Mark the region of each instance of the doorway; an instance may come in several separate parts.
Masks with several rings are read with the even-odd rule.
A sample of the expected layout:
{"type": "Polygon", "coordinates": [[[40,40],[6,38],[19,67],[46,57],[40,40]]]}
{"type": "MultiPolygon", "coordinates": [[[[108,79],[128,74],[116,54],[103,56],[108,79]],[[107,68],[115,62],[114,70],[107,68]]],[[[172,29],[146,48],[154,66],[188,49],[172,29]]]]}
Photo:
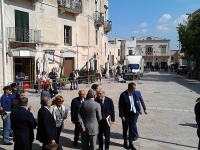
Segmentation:
{"type": "Polygon", "coordinates": [[[64,61],[64,73],[68,78],[69,76],[72,71],[73,69],[74,71],[74,58],[72,57],[70,58],[65,58],[64,61]]]}
{"type": "Polygon", "coordinates": [[[16,77],[19,72],[22,71],[25,75],[25,81],[27,81],[34,82],[35,80],[35,57],[28,57],[24,58],[23,56],[23,58],[19,57],[14,57],[14,81],[17,81],[16,77]]]}

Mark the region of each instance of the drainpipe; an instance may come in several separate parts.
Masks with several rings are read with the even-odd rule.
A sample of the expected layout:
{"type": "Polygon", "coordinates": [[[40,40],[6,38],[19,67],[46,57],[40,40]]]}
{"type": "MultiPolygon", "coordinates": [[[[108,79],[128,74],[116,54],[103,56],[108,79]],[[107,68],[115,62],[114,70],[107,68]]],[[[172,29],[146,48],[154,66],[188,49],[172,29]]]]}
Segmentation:
{"type": "Polygon", "coordinates": [[[7,75],[6,60],[6,49],[5,34],[5,28],[4,13],[4,0],[2,0],[0,1],[1,5],[1,23],[2,37],[2,55],[3,69],[3,86],[6,86],[7,84],[7,75]]]}

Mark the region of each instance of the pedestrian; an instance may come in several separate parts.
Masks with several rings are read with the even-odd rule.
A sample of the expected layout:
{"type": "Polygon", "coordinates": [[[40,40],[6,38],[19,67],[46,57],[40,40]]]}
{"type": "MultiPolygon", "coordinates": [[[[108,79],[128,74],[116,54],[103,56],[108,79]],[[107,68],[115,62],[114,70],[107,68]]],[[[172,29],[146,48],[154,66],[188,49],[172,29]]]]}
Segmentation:
{"type": "Polygon", "coordinates": [[[40,79],[44,81],[46,84],[46,82],[48,78],[45,71],[42,71],[42,76],[41,74],[40,79]]]}
{"type": "Polygon", "coordinates": [[[78,78],[79,76],[78,71],[75,71],[74,74],[75,76],[74,81],[74,85],[75,89],[78,89],[78,78]]]}
{"type": "Polygon", "coordinates": [[[51,98],[55,97],[58,93],[58,91],[53,89],[52,86],[52,79],[47,79],[46,85],[47,84],[51,85],[50,86],[49,90],[48,90],[51,98]]]}
{"type": "MultiPolygon", "coordinates": [[[[55,121],[56,125],[57,135],[56,135],[57,137],[55,141],[58,145],[59,144],[59,140],[62,129],[64,125],[63,124],[65,118],[66,120],[67,116],[67,110],[63,104],[64,100],[62,96],[58,95],[55,99],[55,105],[52,105],[49,110],[50,110],[50,112],[52,115],[55,121]]],[[[59,150],[59,149],[60,148],[56,149],[59,150]]]]}
{"type": "Polygon", "coordinates": [[[49,74],[49,78],[52,79],[52,86],[54,90],[57,90],[57,84],[56,80],[58,76],[56,72],[55,73],[55,68],[52,68],[52,70],[49,74]]]}
{"type": "Polygon", "coordinates": [[[9,135],[11,130],[10,127],[10,121],[11,105],[12,101],[10,97],[11,93],[11,89],[10,86],[6,86],[3,88],[4,92],[4,93],[1,98],[1,107],[3,108],[4,114],[2,117],[3,121],[3,144],[6,145],[11,145],[14,144],[9,141],[9,135]]]}
{"type": "Polygon", "coordinates": [[[82,150],[87,150],[91,149],[92,150],[96,150],[96,143],[98,131],[98,123],[102,118],[101,113],[101,109],[99,104],[94,101],[96,97],[97,94],[95,90],[91,89],[90,89],[87,94],[88,96],[88,100],[84,101],[80,106],[78,113],[78,121],[81,128],[81,134],[82,150]]]}
{"type": "Polygon", "coordinates": [[[50,97],[46,96],[42,98],[41,104],[42,102],[42,108],[39,109],[38,114],[38,124],[36,140],[40,141],[43,144],[42,149],[43,150],[47,150],[49,149],[44,146],[51,144],[49,145],[55,145],[56,143],[55,141],[57,137],[56,136],[57,129],[56,128],[56,124],[54,119],[52,115],[49,110],[49,107],[50,109],[52,103],[52,99],[50,97]]]}
{"type": "Polygon", "coordinates": [[[16,77],[18,81],[19,85],[19,86],[23,88],[23,82],[25,78],[25,75],[21,70],[17,75],[16,77]]]}
{"type": "Polygon", "coordinates": [[[197,131],[197,135],[199,139],[198,150],[200,150],[200,101],[198,100],[194,108],[194,111],[196,116],[195,120],[196,118],[196,122],[198,126],[197,131]]]}
{"type": "Polygon", "coordinates": [[[114,105],[112,99],[106,96],[105,95],[105,91],[104,89],[100,89],[99,91],[98,89],[98,96],[95,100],[96,102],[100,104],[101,108],[102,119],[103,120],[99,121],[99,132],[98,136],[99,146],[99,150],[103,150],[103,134],[105,137],[105,150],[109,150],[110,138],[110,127],[113,123],[115,120],[115,114],[114,105]]]}
{"type": "Polygon", "coordinates": [[[44,89],[41,93],[41,97],[40,98],[42,103],[42,99],[47,96],[48,97],[52,98],[51,97],[51,96],[49,92],[50,86],[50,84],[45,84],[44,87],[44,89]]]}
{"type": "Polygon", "coordinates": [[[80,127],[78,121],[78,112],[80,104],[85,100],[85,92],[84,90],[80,90],[78,93],[79,96],[73,99],[71,103],[71,120],[74,125],[75,125],[74,134],[74,141],[73,146],[77,146],[77,144],[79,137],[80,131],[80,127]]]}
{"type": "Polygon", "coordinates": [[[99,86],[98,84],[92,84],[91,89],[96,90],[94,91],[98,92],[99,86]]]}
{"type": "Polygon", "coordinates": [[[119,109],[119,116],[121,117],[123,129],[123,133],[124,145],[123,143],[124,148],[128,148],[131,149],[132,150],[136,150],[136,149],[133,145],[132,141],[136,141],[138,138],[139,137],[136,124],[138,119],[139,114],[142,114],[141,106],[140,103],[141,103],[145,113],[146,115],[147,113],[146,107],[141,95],[140,91],[136,91],[136,84],[132,82],[128,84],[128,88],[126,91],[122,92],[120,96],[118,105],[119,109]],[[127,131],[129,128],[129,147],[128,147],[127,138],[127,131]]]}
{"type": "Polygon", "coordinates": [[[11,92],[10,97],[12,101],[16,98],[17,84],[16,83],[11,83],[13,84],[10,84],[12,94],[11,92]]]}
{"type": "Polygon", "coordinates": [[[10,115],[11,121],[11,129],[13,129],[14,135],[13,141],[15,142],[14,146],[14,150],[32,150],[32,143],[34,140],[34,134],[33,129],[36,128],[37,124],[34,118],[32,113],[26,109],[28,105],[28,98],[24,97],[20,99],[19,103],[20,107],[11,111],[11,117],[10,115]]]}
{"type": "Polygon", "coordinates": [[[37,94],[39,89],[40,91],[39,86],[41,76],[39,71],[38,70],[36,78],[36,82],[34,86],[34,89],[37,91],[35,91],[37,94]]]}
{"type": "Polygon", "coordinates": [[[70,73],[69,78],[69,80],[71,84],[70,89],[71,90],[75,89],[75,85],[74,81],[75,77],[75,73],[74,70],[70,73]]]}

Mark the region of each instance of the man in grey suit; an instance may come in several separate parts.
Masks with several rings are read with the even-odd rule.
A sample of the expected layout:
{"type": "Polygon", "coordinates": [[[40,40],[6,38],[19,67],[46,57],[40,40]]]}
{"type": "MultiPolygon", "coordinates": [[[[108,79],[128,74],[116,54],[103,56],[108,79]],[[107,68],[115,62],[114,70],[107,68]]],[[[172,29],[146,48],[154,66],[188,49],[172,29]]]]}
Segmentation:
{"type": "Polygon", "coordinates": [[[87,97],[88,95],[88,100],[85,101],[81,103],[78,114],[78,121],[80,125],[81,129],[81,134],[82,150],[96,150],[96,143],[98,131],[98,123],[102,118],[101,113],[101,109],[100,105],[96,102],[94,101],[97,95],[95,90],[91,89],[88,92],[87,97]]]}

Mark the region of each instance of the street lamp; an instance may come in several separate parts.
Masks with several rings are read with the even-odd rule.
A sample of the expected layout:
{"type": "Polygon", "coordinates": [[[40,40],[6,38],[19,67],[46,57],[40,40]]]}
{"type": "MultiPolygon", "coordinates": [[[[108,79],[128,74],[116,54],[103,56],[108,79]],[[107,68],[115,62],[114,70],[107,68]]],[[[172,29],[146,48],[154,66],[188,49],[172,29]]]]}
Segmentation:
{"type": "Polygon", "coordinates": [[[90,19],[94,19],[92,17],[88,15],[87,17],[88,19],[88,48],[87,61],[87,71],[88,79],[88,83],[87,87],[89,87],[89,58],[90,44],[90,21],[89,23],[90,19]]]}

